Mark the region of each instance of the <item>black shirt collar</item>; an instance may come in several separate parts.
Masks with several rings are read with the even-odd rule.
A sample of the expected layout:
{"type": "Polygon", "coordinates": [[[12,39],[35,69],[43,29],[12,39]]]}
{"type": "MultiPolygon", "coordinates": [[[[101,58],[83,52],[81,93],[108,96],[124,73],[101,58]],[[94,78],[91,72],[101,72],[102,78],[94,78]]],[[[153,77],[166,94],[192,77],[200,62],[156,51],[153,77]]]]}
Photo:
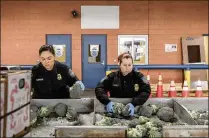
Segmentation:
{"type": "Polygon", "coordinates": [[[40,64],[39,62],[40,66],[44,72],[53,73],[53,72],[57,72],[57,68],[56,64],[57,66],[57,61],[55,61],[54,64],[53,69],[49,71],[47,70],[46,69],[41,63],[40,64]]]}

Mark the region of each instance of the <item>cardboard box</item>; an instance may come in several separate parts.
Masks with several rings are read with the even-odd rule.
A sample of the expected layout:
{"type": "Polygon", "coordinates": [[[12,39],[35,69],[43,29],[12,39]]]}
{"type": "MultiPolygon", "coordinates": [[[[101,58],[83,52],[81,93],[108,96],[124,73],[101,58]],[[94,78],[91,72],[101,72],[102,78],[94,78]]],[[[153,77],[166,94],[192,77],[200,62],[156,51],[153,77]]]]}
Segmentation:
{"type": "Polygon", "coordinates": [[[10,112],[16,109],[29,102],[30,102],[31,86],[31,72],[29,71],[8,71],[1,74],[2,76],[5,80],[5,92],[6,90],[4,97],[5,95],[5,107],[4,105],[5,114],[10,112]]]}
{"type": "Polygon", "coordinates": [[[4,125],[4,119],[3,117],[0,121],[0,126],[1,124],[0,129],[1,127],[0,133],[0,137],[3,137],[4,125]]]}
{"type": "Polygon", "coordinates": [[[13,137],[14,135],[18,135],[21,133],[25,133],[25,127],[29,127],[30,123],[30,106],[29,101],[30,103],[31,83],[31,72],[29,71],[7,71],[5,72],[1,72],[1,83],[1,105],[2,109],[1,112],[1,116],[3,113],[5,118],[1,119],[1,130],[1,137],[13,137]]]}
{"type": "MultiPolygon", "coordinates": [[[[1,77],[1,86],[0,91],[1,89],[0,94],[1,92],[0,97],[1,95],[0,99],[1,97],[0,102],[0,113],[1,111],[0,116],[2,117],[5,113],[4,114],[5,100],[5,79],[2,79],[1,77]]],[[[0,137],[3,137],[4,125],[3,127],[4,119],[3,117],[1,120],[0,118],[0,126],[1,124],[0,129],[1,127],[0,133],[0,137]]]]}
{"type": "Polygon", "coordinates": [[[204,90],[208,90],[208,86],[207,75],[207,70],[191,70],[190,73],[190,83],[191,81],[190,89],[196,89],[197,85],[197,81],[200,80],[201,81],[202,89],[204,90]]]}
{"type": "Polygon", "coordinates": [[[183,60],[183,64],[187,64],[200,63],[204,63],[206,62],[205,55],[204,38],[204,37],[200,36],[202,37],[183,37],[182,40],[182,48],[183,60]]]}
{"type": "Polygon", "coordinates": [[[15,135],[20,135],[20,134],[22,135],[27,132],[25,132],[25,127],[29,127],[30,125],[30,104],[26,105],[28,106],[25,106],[19,110],[18,110],[15,112],[7,116],[6,115],[5,124],[4,123],[6,130],[6,136],[4,137],[13,137],[15,135]]]}
{"type": "Polygon", "coordinates": [[[5,99],[5,87],[6,89],[5,83],[5,79],[1,79],[1,95],[0,99],[1,97],[0,102],[0,108],[1,112],[0,116],[2,116],[6,113],[4,113],[5,99]]]}

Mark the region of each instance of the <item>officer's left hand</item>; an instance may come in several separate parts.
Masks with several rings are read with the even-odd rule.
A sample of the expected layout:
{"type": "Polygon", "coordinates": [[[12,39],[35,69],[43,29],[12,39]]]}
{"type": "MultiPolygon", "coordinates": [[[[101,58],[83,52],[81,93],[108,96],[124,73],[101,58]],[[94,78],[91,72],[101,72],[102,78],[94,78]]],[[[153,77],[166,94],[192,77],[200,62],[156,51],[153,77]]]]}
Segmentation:
{"type": "Polygon", "coordinates": [[[79,84],[82,90],[83,92],[85,88],[85,87],[83,83],[80,81],[76,81],[75,84],[79,84]]]}
{"type": "Polygon", "coordinates": [[[134,114],[134,105],[131,103],[127,104],[129,105],[129,109],[127,110],[131,113],[128,115],[133,116],[134,114]]]}

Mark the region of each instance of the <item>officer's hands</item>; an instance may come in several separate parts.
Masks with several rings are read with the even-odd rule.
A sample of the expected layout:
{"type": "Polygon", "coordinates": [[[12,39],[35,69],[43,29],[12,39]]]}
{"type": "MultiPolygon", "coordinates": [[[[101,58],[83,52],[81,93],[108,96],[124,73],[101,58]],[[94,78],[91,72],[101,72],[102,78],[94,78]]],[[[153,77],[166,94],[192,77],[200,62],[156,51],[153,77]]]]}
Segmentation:
{"type": "Polygon", "coordinates": [[[83,83],[80,81],[76,81],[75,85],[76,84],[80,85],[80,86],[83,92],[85,88],[85,87],[83,83]]]}
{"type": "Polygon", "coordinates": [[[134,105],[132,103],[130,103],[126,105],[129,105],[129,109],[127,110],[131,113],[128,115],[133,116],[134,114],[134,105]]]}
{"type": "Polygon", "coordinates": [[[108,113],[113,112],[113,102],[110,101],[106,106],[107,113],[108,112],[110,112],[108,113]]]}
{"type": "Polygon", "coordinates": [[[73,98],[80,98],[82,93],[83,93],[83,92],[85,88],[84,84],[80,81],[76,81],[74,85],[70,88],[70,97],[73,98]]]}

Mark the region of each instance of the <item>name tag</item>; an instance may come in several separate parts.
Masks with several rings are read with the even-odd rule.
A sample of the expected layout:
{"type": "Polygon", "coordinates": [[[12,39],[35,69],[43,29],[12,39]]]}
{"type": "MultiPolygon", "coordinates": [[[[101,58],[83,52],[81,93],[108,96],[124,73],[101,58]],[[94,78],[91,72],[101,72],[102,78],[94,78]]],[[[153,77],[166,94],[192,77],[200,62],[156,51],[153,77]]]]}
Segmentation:
{"type": "Polygon", "coordinates": [[[119,85],[117,84],[113,84],[114,87],[119,87],[119,85]]]}
{"type": "Polygon", "coordinates": [[[45,79],[41,78],[37,78],[39,79],[36,79],[36,81],[43,81],[45,79]]]}

